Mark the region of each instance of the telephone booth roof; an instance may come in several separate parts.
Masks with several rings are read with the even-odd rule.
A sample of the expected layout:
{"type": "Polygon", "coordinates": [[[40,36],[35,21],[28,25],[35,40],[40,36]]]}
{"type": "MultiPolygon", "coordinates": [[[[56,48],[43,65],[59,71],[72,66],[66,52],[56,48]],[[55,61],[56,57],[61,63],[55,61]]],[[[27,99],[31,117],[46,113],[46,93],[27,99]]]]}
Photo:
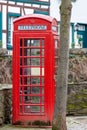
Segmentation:
{"type": "MultiPolygon", "coordinates": [[[[32,15],[28,15],[22,16],[14,20],[14,31],[21,31],[19,30],[23,31],[29,31],[29,29],[25,29],[28,27],[33,26],[44,26],[42,27],[45,28],[40,30],[39,28],[39,31],[43,30],[41,31],[52,30],[54,32],[58,32],[58,23],[56,19],[49,16],[37,14],[30,14],[32,15]],[[20,29],[19,29],[20,27],[24,27],[20,29]]],[[[38,31],[38,29],[34,30],[30,30],[31,31],[38,31]]]]}
{"type": "Polygon", "coordinates": [[[38,14],[32,14],[28,15],[22,16],[14,20],[14,23],[19,21],[23,19],[33,18],[42,19],[46,21],[49,21],[51,24],[53,21],[57,22],[57,20],[56,19],[46,15],[38,14]]]}

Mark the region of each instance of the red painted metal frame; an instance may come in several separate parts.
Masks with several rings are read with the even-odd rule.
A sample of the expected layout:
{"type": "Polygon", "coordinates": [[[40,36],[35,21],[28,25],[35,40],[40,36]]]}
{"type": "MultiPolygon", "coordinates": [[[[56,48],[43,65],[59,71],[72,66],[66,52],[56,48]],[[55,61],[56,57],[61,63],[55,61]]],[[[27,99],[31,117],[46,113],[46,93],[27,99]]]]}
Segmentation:
{"type": "MultiPolygon", "coordinates": [[[[25,16],[14,21],[14,25],[13,40],[13,88],[12,92],[13,98],[12,105],[13,103],[12,120],[13,124],[15,124],[19,121],[23,122],[24,123],[29,122],[33,122],[38,120],[46,122],[49,121],[51,124],[53,119],[55,96],[55,85],[56,85],[54,77],[55,77],[55,59],[59,57],[55,56],[55,50],[59,48],[55,48],[55,40],[59,41],[58,40],[58,33],[56,29],[56,31],[52,30],[52,26],[58,27],[57,26],[57,21],[54,19],[48,16],[40,15],[28,15],[30,16],[25,16]],[[20,56],[20,48],[22,48],[22,52],[24,48],[24,46],[22,46],[20,47],[20,39],[22,39],[24,45],[24,39],[34,40],[35,39],[39,39],[40,41],[40,50],[44,49],[44,56],[41,55],[42,51],[40,51],[40,57],[26,56],[28,58],[39,58],[41,59],[43,57],[44,59],[44,77],[42,76],[42,72],[41,70],[42,66],[41,62],[43,61],[41,60],[40,61],[40,77],[41,84],[39,85],[40,87],[40,91],[41,93],[39,94],[40,98],[40,103],[33,104],[31,103],[25,104],[24,101],[24,93],[20,94],[20,78],[21,76],[23,80],[22,82],[24,82],[24,74],[23,74],[20,76],[20,57],[23,58],[22,62],[23,64],[22,68],[26,66],[24,66],[24,56],[20,56]],[[40,112],[35,113],[35,112],[24,113],[24,112],[21,115],[20,110],[20,95],[22,96],[22,103],[21,105],[23,106],[22,109],[24,111],[24,106],[28,105],[33,106],[40,106],[40,112]],[[44,30],[30,30],[32,31],[26,30],[18,30],[18,26],[21,25],[46,25],[48,29],[44,30]],[[42,94],[42,80],[41,82],[42,77],[44,78],[44,94],[42,94]],[[41,46],[41,43],[44,38],[44,47],[41,46]],[[42,103],[42,96],[44,96],[44,103],[42,103]],[[42,113],[42,106],[44,106],[44,110],[42,113]]],[[[28,66],[26,67],[31,69],[33,67],[33,68],[36,66],[28,66]]],[[[23,86],[22,89],[24,92],[24,83],[21,85],[23,86]]],[[[34,94],[33,94],[28,95],[27,93],[27,96],[34,96],[34,94]]],[[[28,87],[32,88],[33,86],[32,84],[28,87]]],[[[27,76],[32,78],[31,74],[30,76],[27,76]]],[[[39,48],[37,47],[33,47],[34,48],[39,48]]],[[[27,87],[29,86],[26,83],[27,87]]],[[[29,48],[27,47],[25,47],[25,48],[29,48]]],[[[32,47],[29,47],[31,49],[32,47]]],[[[36,77],[38,77],[37,75],[36,77]]],[[[38,96],[37,94],[36,96],[38,96]]],[[[38,69],[38,66],[37,67],[38,69]]]]}

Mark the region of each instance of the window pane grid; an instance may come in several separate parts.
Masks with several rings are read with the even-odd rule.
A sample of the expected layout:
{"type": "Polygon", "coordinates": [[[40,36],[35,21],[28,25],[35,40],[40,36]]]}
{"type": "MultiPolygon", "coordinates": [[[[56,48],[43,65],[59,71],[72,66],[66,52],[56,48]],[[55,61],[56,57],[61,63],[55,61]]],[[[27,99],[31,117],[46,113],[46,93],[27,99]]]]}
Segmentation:
{"type": "Polygon", "coordinates": [[[22,39],[20,42],[20,112],[21,114],[42,113],[44,112],[44,67],[44,40],[42,39],[22,39]]]}
{"type": "Polygon", "coordinates": [[[22,106],[24,105],[20,105],[20,114],[27,114],[31,115],[35,113],[35,115],[38,114],[42,115],[43,113],[44,115],[44,105],[43,104],[40,106],[36,104],[35,105],[31,105],[25,104],[27,105],[22,106]],[[32,108],[33,106],[33,110],[32,112],[32,108]],[[24,112],[23,110],[24,108],[24,112]],[[26,107],[26,108],[25,109],[25,107],[26,107]],[[38,108],[39,108],[39,109],[38,110],[38,108]]]}
{"type": "MultiPolygon", "coordinates": [[[[54,54],[55,52],[54,57],[54,64],[55,62],[54,70],[54,74],[57,75],[58,63],[58,52],[59,48],[58,41],[59,40],[55,39],[55,44],[54,42],[55,46],[55,50],[54,54]]],[[[56,83],[56,80],[55,81],[56,83]]]]}

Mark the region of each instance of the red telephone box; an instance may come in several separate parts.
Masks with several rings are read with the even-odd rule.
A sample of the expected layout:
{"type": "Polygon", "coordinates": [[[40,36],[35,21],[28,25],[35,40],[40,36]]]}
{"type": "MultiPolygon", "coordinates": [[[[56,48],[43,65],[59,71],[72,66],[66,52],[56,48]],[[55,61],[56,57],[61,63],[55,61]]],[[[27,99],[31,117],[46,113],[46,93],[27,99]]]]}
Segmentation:
{"type": "Polygon", "coordinates": [[[14,21],[13,44],[13,104],[13,117],[12,115],[13,124],[17,124],[19,122],[23,124],[29,124],[31,125],[38,121],[45,122],[45,123],[50,122],[49,126],[50,124],[51,126],[54,111],[54,107],[55,89],[55,78],[56,72],[58,65],[58,51],[59,47],[58,36],[58,25],[56,19],[49,17],[51,16],[39,15],[34,14],[32,15],[25,16],[19,18],[14,21]]]}

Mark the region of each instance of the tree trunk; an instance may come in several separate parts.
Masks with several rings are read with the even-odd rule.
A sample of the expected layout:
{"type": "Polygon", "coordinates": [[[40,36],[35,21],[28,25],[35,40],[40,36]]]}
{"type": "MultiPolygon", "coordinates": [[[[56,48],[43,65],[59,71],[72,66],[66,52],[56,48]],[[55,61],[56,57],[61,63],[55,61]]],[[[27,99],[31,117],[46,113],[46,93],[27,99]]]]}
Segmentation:
{"type": "Polygon", "coordinates": [[[54,115],[53,124],[53,128],[51,129],[56,130],[67,130],[66,121],[66,110],[67,94],[67,90],[68,74],[68,69],[69,53],[69,39],[70,25],[71,9],[72,8],[71,4],[71,0],[62,0],[60,10],[61,17],[60,32],[60,47],[59,54],[58,69],[57,84],[56,91],[55,106],[54,115]]]}

